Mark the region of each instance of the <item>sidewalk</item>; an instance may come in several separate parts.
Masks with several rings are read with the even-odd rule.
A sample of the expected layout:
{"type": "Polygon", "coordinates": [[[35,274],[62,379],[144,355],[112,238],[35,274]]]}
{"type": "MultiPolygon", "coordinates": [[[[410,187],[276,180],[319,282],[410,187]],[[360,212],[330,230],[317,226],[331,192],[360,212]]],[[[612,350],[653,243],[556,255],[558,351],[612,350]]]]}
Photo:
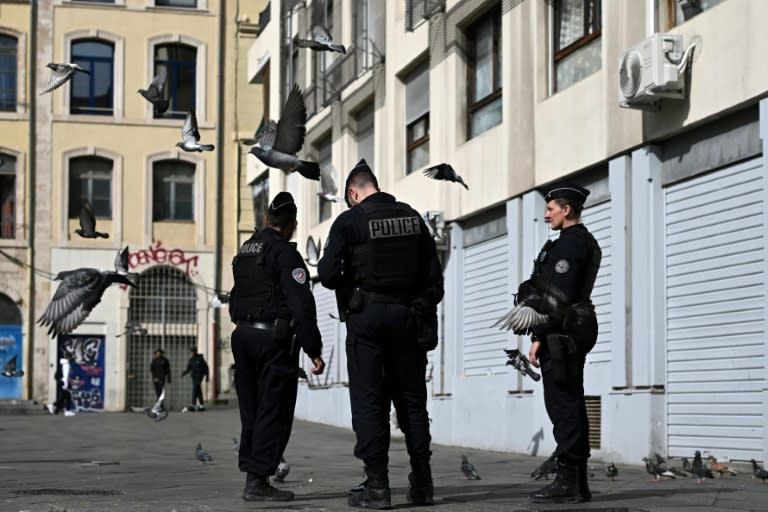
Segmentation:
{"type": "MultiPolygon", "coordinates": [[[[292,469],[284,484],[275,485],[296,492],[297,500],[286,503],[247,503],[240,500],[244,477],[237,469],[237,458],[232,447],[232,437],[239,437],[239,417],[236,409],[213,409],[206,412],[189,414],[172,413],[164,422],[156,423],[143,415],[132,413],[81,413],[74,417],[52,416],[4,416],[0,425],[0,512],[107,512],[213,512],[258,510],[305,510],[334,511],[349,510],[344,491],[362,480],[361,464],[351,455],[354,439],[352,431],[297,421],[286,455],[292,469]],[[213,456],[213,462],[201,465],[194,456],[198,441],[213,456]]],[[[768,484],[742,475],[696,483],[695,479],[654,482],[641,466],[621,467],[615,481],[608,480],[594,460],[595,474],[591,481],[594,501],[577,505],[532,505],[526,496],[546,482],[529,480],[528,475],[544,458],[435,445],[433,459],[437,507],[419,509],[406,504],[408,461],[402,437],[392,441],[390,473],[394,508],[442,511],[533,511],[537,510],[622,511],[768,511],[768,484]],[[459,469],[461,454],[467,454],[482,476],[482,481],[465,481],[459,469]]]]}

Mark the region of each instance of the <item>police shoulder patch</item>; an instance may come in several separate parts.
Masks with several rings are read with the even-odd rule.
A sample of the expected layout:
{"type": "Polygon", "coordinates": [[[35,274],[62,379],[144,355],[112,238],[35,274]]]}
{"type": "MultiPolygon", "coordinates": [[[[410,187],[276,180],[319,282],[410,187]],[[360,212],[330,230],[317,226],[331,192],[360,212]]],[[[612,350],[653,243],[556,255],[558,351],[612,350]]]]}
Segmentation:
{"type": "Polygon", "coordinates": [[[570,267],[570,266],[567,260],[563,259],[561,259],[556,262],[555,267],[555,272],[562,274],[567,273],[570,267]]]}
{"type": "Polygon", "coordinates": [[[292,272],[291,274],[294,280],[300,284],[304,284],[306,281],[306,273],[304,269],[300,268],[295,268],[292,272]]]}

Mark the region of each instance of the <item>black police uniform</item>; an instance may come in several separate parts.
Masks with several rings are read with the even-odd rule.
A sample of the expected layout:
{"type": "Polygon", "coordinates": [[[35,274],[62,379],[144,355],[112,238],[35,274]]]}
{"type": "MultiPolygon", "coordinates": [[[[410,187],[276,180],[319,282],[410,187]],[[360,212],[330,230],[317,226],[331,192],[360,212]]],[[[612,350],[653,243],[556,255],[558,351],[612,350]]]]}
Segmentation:
{"type": "Polygon", "coordinates": [[[321,336],[316,321],[316,306],[309,286],[307,269],[295,246],[270,227],[256,233],[243,244],[233,261],[234,286],[231,292],[229,308],[231,318],[237,325],[232,335],[232,349],[236,365],[235,380],[242,425],[239,459],[240,471],[263,478],[275,473],[290,436],[296,400],[298,376],[298,343],[310,358],[320,357],[322,350],[321,336]]]}
{"type": "MultiPolygon", "coordinates": [[[[347,304],[340,306],[341,314],[346,314],[347,332],[346,346],[352,421],[357,440],[353,454],[364,461],[369,487],[376,484],[381,491],[379,504],[383,508],[389,500],[387,468],[390,437],[390,403],[394,404],[413,470],[411,477],[411,496],[418,505],[432,500],[432,485],[429,461],[431,456],[429,422],[426,406],[427,393],[425,379],[427,350],[433,349],[436,342],[436,306],[443,297],[443,277],[435,245],[420,215],[407,204],[397,202],[393,196],[378,191],[340,215],[332,225],[318,270],[321,283],[332,290],[355,290],[347,304]],[[419,339],[417,326],[425,316],[430,316],[435,336],[419,339]]],[[[363,160],[360,165],[370,172],[363,160]]],[[[369,508],[381,508],[369,503],[369,508]]]]}

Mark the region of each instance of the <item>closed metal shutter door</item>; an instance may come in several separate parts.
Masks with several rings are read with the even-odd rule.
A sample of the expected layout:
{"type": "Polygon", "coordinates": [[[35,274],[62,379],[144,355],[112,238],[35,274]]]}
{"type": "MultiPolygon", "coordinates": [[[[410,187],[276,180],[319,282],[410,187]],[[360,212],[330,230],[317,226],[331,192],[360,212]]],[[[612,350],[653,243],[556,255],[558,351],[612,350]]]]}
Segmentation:
{"type": "Polygon", "coordinates": [[[611,359],[611,350],[610,343],[612,334],[611,323],[611,241],[610,233],[611,223],[611,205],[610,200],[583,210],[582,222],[596,239],[602,251],[601,263],[591,296],[595,308],[598,321],[598,336],[596,344],[587,357],[587,363],[591,365],[609,363],[611,359]]]}
{"type": "Polygon", "coordinates": [[[764,191],[761,158],[670,186],[665,192],[666,230],[667,396],[668,453],[675,456],[692,456],[694,450],[705,450],[737,460],[762,459],[764,441],[763,390],[765,386],[765,316],[763,211],[764,191]]]}
{"type": "MultiPolygon", "coordinates": [[[[329,385],[337,383],[339,379],[338,367],[339,363],[339,320],[333,318],[338,316],[334,291],[327,289],[318,282],[314,282],[312,290],[315,298],[318,326],[321,334],[323,345],[322,356],[326,364],[326,371],[318,377],[313,378],[314,384],[325,384],[329,385]]],[[[308,372],[312,365],[305,355],[305,368],[308,372]]]]}
{"type": "Polygon", "coordinates": [[[512,297],[508,292],[508,281],[509,277],[507,251],[507,236],[502,236],[464,248],[464,259],[463,304],[464,315],[463,328],[463,371],[466,376],[505,372],[506,358],[502,349],[508,348],[508,335],[506,331],[499,331],[498,327],[491,327],[494,322],[513,306],[512,297]]]}

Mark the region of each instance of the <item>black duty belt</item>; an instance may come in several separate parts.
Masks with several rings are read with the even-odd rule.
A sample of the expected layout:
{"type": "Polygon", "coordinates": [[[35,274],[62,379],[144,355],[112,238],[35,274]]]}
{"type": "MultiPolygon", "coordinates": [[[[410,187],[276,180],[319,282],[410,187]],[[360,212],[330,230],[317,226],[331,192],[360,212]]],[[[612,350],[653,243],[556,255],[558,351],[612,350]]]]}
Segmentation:
{"type": "Polygon", "coordinates": [[[412,296],[404,295],[398,295],[373,292],[362,290],[367,302],[371,303],[394,304],[406,305],[406,306],[410,305],[413,300],[412,296]]]}
{"type": "Polygon", "coordinates": [[[272,332],[273,328],[273,323],[265,322],[238,321],[237,322],[238,326],[246,327],[263,330],[272,332]]]}

